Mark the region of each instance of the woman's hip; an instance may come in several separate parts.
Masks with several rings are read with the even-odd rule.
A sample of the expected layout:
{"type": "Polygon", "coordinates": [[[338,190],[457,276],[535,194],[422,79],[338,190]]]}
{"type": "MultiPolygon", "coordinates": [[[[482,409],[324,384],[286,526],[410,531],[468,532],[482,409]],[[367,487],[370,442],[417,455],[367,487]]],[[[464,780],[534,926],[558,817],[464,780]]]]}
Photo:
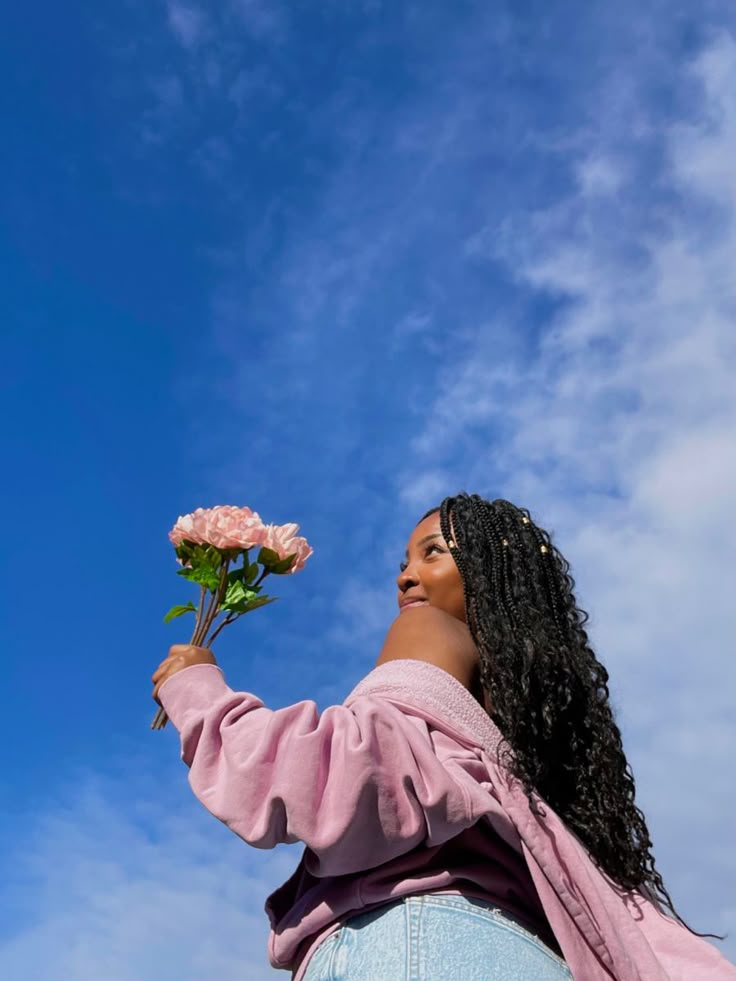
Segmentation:
{"type": "Polygon", "coordinates": [[[462,896],[432,893],[408,897],[352,917],[320,944],[310,959],[302,981],[533,981],[570,981],[572,976],[565,963],[536,936],[490,902],[462,896]]]}

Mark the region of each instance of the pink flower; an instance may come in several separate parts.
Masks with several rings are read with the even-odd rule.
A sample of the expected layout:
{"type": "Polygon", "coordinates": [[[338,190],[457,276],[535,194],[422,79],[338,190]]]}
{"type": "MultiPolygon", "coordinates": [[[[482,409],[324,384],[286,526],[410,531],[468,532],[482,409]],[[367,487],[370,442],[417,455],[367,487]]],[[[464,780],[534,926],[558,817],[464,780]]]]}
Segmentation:
{"type": "Polygon", "coordinates": [[[220,549],[249,549],[263,544],[266,529],[258,513],[247,507],[239,507],[224,505],[208,509],[198,508],[191,514],[180,516],[169,534],[170,541],[176,548],[185,540],[200,544],[208,544],[220,549]]]}
{"type": "Polygon", "coordinates": [[[296,558],[288,571],[289,575],[302,569],[306,561],[313,552],[305,538],[296,536],[296,532],[300,529],[298,524],[289,523],[284,525],[276,525],[270,524],[265,526],[265,534],[262,545],[273,550],[283,559],[292,554],[296,554],[296,558]]]}

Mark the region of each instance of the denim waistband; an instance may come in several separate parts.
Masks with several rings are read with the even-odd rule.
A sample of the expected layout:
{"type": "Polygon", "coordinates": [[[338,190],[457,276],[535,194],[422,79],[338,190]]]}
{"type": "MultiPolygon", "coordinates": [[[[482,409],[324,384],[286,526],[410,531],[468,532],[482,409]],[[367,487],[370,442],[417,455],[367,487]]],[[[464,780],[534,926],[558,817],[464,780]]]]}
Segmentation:
{"type": "Polygon", "coordinates": [[[403,896],[343,919],[335,932],[322,940],[307,964],[303,981],[376,981],[377,977],[406,981],[453,981],[483,978],[514,978],[538,981],[571,981],[571,974],[563,959],[519,917],[492,901],[456,893],[428,892],[403,896]],[[473,922],[485,921],[487,928],[473,927],[473,922]]]}

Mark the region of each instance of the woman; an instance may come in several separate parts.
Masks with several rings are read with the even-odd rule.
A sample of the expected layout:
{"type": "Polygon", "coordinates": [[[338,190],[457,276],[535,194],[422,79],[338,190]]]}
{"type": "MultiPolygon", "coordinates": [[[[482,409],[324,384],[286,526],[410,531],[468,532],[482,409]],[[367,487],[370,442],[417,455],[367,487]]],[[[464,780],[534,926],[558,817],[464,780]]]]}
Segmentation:
{"type": "Polygon", "coordinates": [[[584,627],[588,615],[576,607],[568,564],[525,509],[462,493],[424,515],[412,533],[398,579],[400,613],[389,630],[376,666],[343,703],[319,714],[311,701],[269,711],[256,696],[228,688],[210,650],[177,645],[153,676],[154,694],[179,730],[193,790],[206,807],[246,841],[261,848],[300,840],[306,847],[294,875],[268,899],[270,961],[300,981],[394,981],[514,981],[518,979],[594,981],[718,981],[736,978],[736,969],[679,919],[654,863],[645,818],[634,802],[634,785],[609,702],[607,672],[592,652],[584,627]]]}

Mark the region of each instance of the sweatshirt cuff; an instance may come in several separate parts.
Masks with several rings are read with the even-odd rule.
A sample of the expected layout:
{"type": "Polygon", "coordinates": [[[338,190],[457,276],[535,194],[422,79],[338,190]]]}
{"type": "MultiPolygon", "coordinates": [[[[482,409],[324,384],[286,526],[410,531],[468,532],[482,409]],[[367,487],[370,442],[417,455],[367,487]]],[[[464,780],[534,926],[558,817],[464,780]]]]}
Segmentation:
{"type": "Polygon", "coordinates": [[[179,732],[192,716],[201,718],[212,705],[231,691],[225,680],[223,672],[216,664],[195,664],[180,670],[165,681],[159,690],[159,699],[171,721],[179,732]]]}

